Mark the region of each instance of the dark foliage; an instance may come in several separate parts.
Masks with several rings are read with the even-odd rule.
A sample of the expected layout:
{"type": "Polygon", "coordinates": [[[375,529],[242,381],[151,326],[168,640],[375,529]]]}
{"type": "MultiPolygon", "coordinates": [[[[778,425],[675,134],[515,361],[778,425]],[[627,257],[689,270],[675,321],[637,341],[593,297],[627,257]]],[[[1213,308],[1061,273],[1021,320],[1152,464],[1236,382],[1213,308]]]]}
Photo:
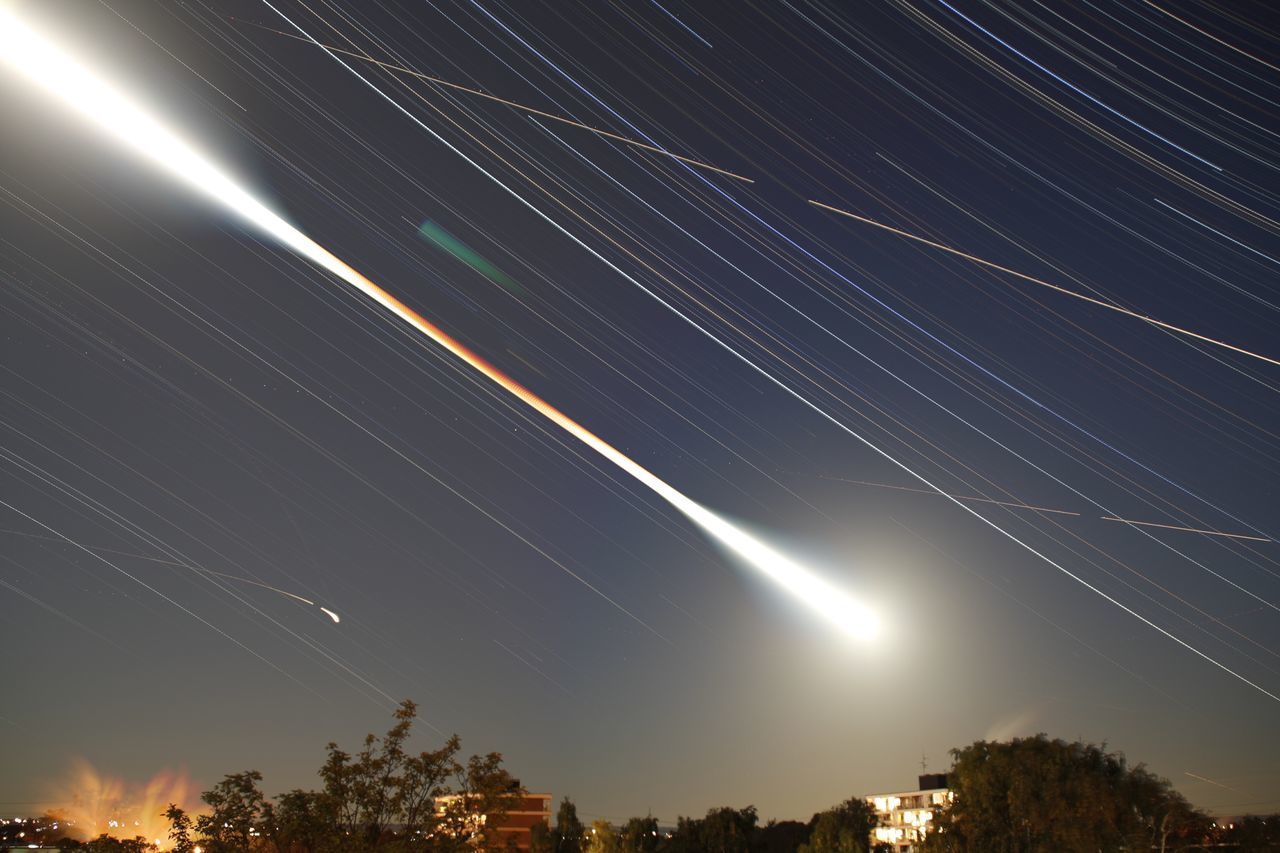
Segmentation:
{"type": "Polygon", "coordinates": [[[1132,850],[1159,851],[1190,849],[1205,843],[1210,829],[1208,818],[1195,810],[1166,782],[1138,766],[1129,768],[1124,757],[1098,746],[1053,740],[1042,735],[1000,743],[981,741],[953,752],[954,765],[947,776],[956,800],[937,816],[925,849],[958,853],[1032,853],[1036,851],[1060,851],[1064,853],[1132,850]]]}

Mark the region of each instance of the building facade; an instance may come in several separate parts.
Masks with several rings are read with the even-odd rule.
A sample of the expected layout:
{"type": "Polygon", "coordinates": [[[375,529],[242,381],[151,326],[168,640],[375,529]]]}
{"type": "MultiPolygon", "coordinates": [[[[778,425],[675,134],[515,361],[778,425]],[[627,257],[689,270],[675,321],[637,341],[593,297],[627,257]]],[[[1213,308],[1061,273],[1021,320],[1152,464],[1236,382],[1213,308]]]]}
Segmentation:
{"type": "Polygon", "coordinates": [[[873,831],[871,841],[873,845],[885,845],[897,853],[906,853],[917,850],[930,828],[936,812],[950,802],[953,796],[947,785],[946,774],[925,774],[918,777],[918,790],[870,795],[865,798],[877,814],[878,824],[873,831]]]}
{"type": "MultiPolygon", "coordinates": [[[[471,820],[474,824],[472,831],[476,833],[498,832],[502,841],[500,846],[505,846],[507,838],[511,840],[519,850],[530,850],[531,833],[534,826],[539,824],[549,828],[552,795],[548,793],[514,793],[509,795],[506,814],[491,822],[486,815],[474,815],[471,820]]],[[[436,799],[435,807],[438,814],[443,814],[462,797],[452,795],[436,799]]]]}

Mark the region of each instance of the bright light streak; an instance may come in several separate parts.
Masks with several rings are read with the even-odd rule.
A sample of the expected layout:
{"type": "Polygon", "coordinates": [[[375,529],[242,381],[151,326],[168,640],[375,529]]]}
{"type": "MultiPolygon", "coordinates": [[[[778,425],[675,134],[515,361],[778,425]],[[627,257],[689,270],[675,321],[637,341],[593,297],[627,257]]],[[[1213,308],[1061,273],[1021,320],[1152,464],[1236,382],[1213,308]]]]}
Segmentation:
{"type": "Polygon", "coordinates": [[[331,610],[323,606],[320,606],[320,610],[324,612],[335,624],[340,622],[341,620],[338,614],[331,610]]]}
{"type": "MultiPolygon", "coordinates": [[[[0,56],[12,69],[114,139],[219,206],[356,289],[380,305],[577,438],[664,499],[720,544],[851,637],[867,641],[879,632],[879,621],[874,612],[813,572],[683,494],[528,389],[328,251],[254,197],[210,160],[137,104],[4,9],[0,7],[0,56]]],[[[337,615],[325,610],[336,623],[337,615]]]]}

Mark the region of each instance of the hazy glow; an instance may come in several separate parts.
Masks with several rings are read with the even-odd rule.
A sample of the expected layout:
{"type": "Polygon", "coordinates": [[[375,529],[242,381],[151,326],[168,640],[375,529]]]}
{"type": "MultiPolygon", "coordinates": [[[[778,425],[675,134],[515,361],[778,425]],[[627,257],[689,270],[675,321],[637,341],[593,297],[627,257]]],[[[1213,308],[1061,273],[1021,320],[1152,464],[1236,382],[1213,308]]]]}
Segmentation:
{"type": "MultiPolygon", "coordinates": [[[[11,68],[113,138],[202,195],[368,296],[583,442],[659,495],[723,546],[853,638],[868,639],[878,632],[878,621],[873,612],[803,566],[692,500],[523,386],[332,254],[256,199],[206,157],[117,90],[63,52],[43,36],[20,22],[11,12],[0,8],[0,56],[11,68]]],[[[337,622],[336,614],[326,611],[337,622]]]]}
{"type": "Polygon", "coordinates": [[[168,845],[168,823],[163,814],[168,804],[173,803],[189,811],[200,809],[199,804],[194,800],[191,781],[184,775],[161,770],[143,785],[136,785],[99,773],[88,761],[76,760],[68,776],[56,791],[59,806],[51,811],[73,836],[89,839],[105,834],[120,838],[132,838],[139,835],[155,839],[158,847],[165,849],[168,845]]]}
{"type": "Polygon", "coordinates": [[[679,507],[683,512],[714,538],[751,566],[785,589],[845,633],[859,640],[871,640],[880,632],[880,621],[876,613],[818,575],[740,528],[701,506],[694,504],[691,508],[679,507]]]}

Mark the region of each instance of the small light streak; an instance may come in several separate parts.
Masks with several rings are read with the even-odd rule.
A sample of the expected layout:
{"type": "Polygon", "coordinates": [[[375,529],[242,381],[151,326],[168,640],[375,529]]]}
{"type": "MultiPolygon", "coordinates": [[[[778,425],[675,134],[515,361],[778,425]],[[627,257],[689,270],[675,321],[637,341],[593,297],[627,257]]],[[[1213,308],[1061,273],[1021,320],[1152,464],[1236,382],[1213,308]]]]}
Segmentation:
{"type": "Polygon", "coordinates": [[[993,262],[955,248],[834,206],[810,199],[808,203],[816,207],[880,229],[983,266],[1059,293],[1129,317],[1186,337],[1226,349],[1280,367],[1279,359],[1201,334],[1192,330],[1172,324],[1110,302],[1087,295],[993,262]]]}
{"type": "Polygon", "coordinates": [[[1261,542],[1272,542],[1269,538],[1251,535],[1225,532],[1213,530],[1154,522],[1141,521],[1111,516],[1102,516],[1102,521],[1116,522],[1134,526],[1151,527],[1195,534],[1261,542]]]}

